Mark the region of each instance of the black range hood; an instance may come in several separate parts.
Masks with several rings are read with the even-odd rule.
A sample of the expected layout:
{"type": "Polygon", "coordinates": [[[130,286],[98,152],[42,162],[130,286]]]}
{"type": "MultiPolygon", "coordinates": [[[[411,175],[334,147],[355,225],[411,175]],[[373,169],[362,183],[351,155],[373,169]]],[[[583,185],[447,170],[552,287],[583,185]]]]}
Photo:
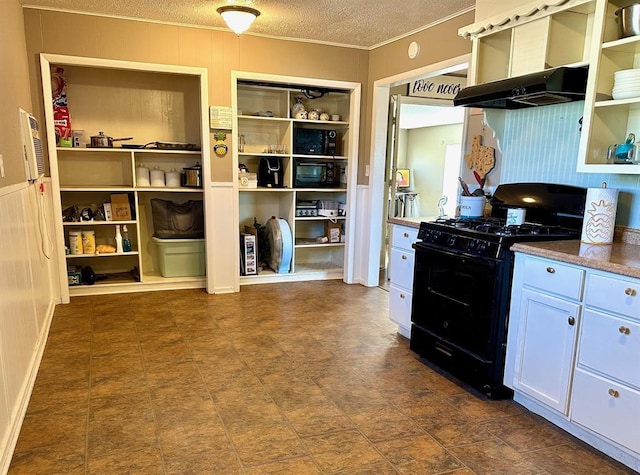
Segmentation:
{"type": "Polygon", "coordinates": [[[584,100],[587,80],[588,66],[574,68],[566,67],[560,67],[526,75],[477,85],[464,88],[457,94],[453,101],[455,106],[501,109],[514,109],[555,104],[574,101],[584,100]]]}

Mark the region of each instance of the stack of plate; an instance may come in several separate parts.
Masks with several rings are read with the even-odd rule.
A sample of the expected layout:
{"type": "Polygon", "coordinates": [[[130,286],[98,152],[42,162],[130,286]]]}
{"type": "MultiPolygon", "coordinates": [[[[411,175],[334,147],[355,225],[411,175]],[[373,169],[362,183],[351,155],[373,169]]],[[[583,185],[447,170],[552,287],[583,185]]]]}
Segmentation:
{"type": "Polygon", "coordinates": [[[640,96],[640,69],[628,69],[626,70],[621,70],[614,73],[614,87],[612,93],[612,97],[615,99],[624,99],[638,97],[640,96]]]}

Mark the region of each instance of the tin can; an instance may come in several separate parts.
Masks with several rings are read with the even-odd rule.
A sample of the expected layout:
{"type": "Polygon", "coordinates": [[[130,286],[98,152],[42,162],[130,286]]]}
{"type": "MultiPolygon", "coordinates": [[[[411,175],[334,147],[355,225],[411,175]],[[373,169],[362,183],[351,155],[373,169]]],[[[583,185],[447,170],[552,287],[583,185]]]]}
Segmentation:
{"type": "Polygon", "coordinates": [[[83,254],[82,231],[69,231],[69,244],[70,254],[75,255],[83,254]]]}
{"type": "Polygon", "coordinates": [[[82,246],[84,254],[95,254],[96,249],[95,238],[95,232],[91,230],[92,231],[82,231],[82,246]]]}

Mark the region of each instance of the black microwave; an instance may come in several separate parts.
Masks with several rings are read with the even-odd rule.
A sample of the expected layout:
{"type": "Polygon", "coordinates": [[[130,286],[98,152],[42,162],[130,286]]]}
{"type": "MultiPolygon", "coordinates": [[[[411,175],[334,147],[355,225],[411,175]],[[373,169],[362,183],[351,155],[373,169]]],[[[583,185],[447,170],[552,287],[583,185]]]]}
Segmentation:
{"type": "Polygon", "coordinates": [[[301,188],[332,187],[340,187],[341,167],[340,162],[294,158],[294,187],[301,188]]]}
{"type": "Polygon", "coordinates": [[[293,148],[293,153],[297,154],[320,155],[335,156],[337,152],[337,139],[338,135],[336,130],[332,129],[314,129],[294,127],[293,148]]]}

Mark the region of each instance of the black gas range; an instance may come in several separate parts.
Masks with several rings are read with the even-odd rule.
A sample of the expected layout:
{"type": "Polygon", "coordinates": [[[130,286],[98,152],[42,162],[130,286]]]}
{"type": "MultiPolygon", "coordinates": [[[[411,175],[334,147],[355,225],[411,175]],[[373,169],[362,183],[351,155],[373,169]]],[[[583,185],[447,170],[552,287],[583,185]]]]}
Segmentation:
{"type": "Polygon", "coordinates": [[[491,200],[491,217],[466,219],[446,218],[421,223],[416,244],[412,309],[412,324],[410,348],[427,361],[492,398],[508,397],[512,394],[502,383],[513,258],[510,248],[513,243],[580,238],[587,189],[563,185],[536,183],[517,183],[498,186],[491,200]],[[512,208],[524,209],[526,218],[522,225],[506,225],[507,211],[512,208]]]}

